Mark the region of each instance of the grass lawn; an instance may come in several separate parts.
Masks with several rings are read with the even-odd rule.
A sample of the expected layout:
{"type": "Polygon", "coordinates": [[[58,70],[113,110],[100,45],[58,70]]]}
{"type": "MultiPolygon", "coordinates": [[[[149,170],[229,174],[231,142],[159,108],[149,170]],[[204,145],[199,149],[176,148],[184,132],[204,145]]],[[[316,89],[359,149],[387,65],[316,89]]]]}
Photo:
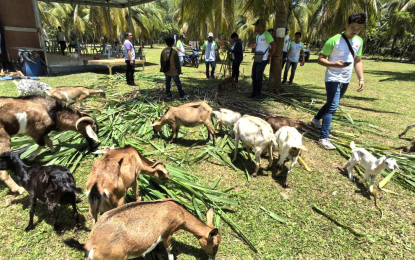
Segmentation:
{"type": "MultiPolygon", "coordinates": [[[[320,149],[315,140],[305,139],[308,151],[301,156],[313,171],[308,173],[299,163],[295,166],[291,179],[291,189],[285,189],[281,186],[284,176],[273,179],[270,171],[262,170],[262,174],[248,182],[244,171],[223,166],[212,158],[193,164],[179,166],[201,178],[200,183],[210,186],[217,178],[221,177],[218,188],[224,190],[231,188],[231,198],[237,200],[239,204],[229,216],[255,244],[259,252],[255,253],[221,220],[219,228],[223,239],[216,259],[412,259],[415,252],[415,201],[414,194],[391,181],[386,187],[400,194],[380,193],[379,201],[384,213],[382,220],[372,198],[358,183],[351,182],[343,173],[342,167],[346,161],[337,151],[327,151],[320,149]],[[313,203],[342,223],[368,236],[368,238],[357,238],[347,230],[338,226],[312,209],[313,203]],[[278,223],[263,212],[261,206],[287,219],[287,224],[278,223]]],[[[366,132],[358,132],[354,129],[334,124],[331,129],[358,133],[357,143],[377,144],[397,148],[408,145],[408,141],[397,139],[398,134],[414,120],[415,65],[411,64],[364,60],[365,76],[367,86],[362,93],[355,92],[358,84],[355,74],[340,107],[349,113],[354,120],[379,126],[386,138],[366,132]]],[[[67,247],[62,243],[63,239],[74,237],[84,242],[93,224],[86,210],[82,211],[85,227],[78,230],[74,228],[75,223],[66,207],[58,207],[57,216],[66,227],[66,231],[53,231],[46,205],[38,202],[35,217],[35,229],[27,233],[23,231],[29,220],[29,197],[27,193],[20,196],[10,193],[4,184],[0,182],[0,259],[83,259],[83,254],[67,247]]],[[[317,56],[312,55],[308,63],[297,69],[294,85],[285,87],[290,97],[309,103],[311,108],[321,106],[325,97],[324,78],[325,69],[316,63],[317,56]]],[[[310,122],[312,114],[300,111],[269,98],[259,104],[246,98],[250,93],[251,54],[247,54],[241,68],[244,78],[237,89],[228,88],[223,94],[229,98],[245,101],[247,106],[263,110],[274,114],[295,117],[310,122]]],[[[121,94],[134,90],[124,83],[107,84],[107,68],[101,72],[77,74],[40,78],[51,86],[102,86],[109,94],[121,94]]],[[[202,63],[199,68],[183,67],[184,74],[181,78],[185,92],[190,93],[190,101],[203,99],[199,91],[215,87],[219,80],[205,80],[205,67],[202,63]]],[[[203,259],[207,258],[193,235],[180,231],[174,237],[173,252],[180,259],[203,259]]],[[[147,62],[145,71],[140,67],[135,70],[142,93],[155,87],[140,82],[140,77],[147,75],[160,75],[158,62],[161,49],[147,49],[147,62]]],[[[92,158],[83,161],[74,174],[79,187],[84,187],[93,163],[92,158]]],[[[187,129],[185,134],[178,142],[178,146],[189,147],[193,140],[201,140],[200,128],[187,129]]],[[[10,81],[0,83],[0,96],[17,96],[16,86],[10,81]]],[[[104,106],[106,101],[96,98],[89,101],[91,105],[104,106]]],[[[171,105],[179,105],[177,87],[173,83],[172,91],[176,99],[171,105]]],[[[253,162],[244,162],[252,173],[255,166],[253,162]]],[[[159,156],[160,160],[173,164],[166,156],[159,156]]],[[[79,207],[88,207],[85,197],[79,207]]],[[[112,71],[124,73],[124,67],[112,71]]],[[[268,164],[267,160],[263,160],[262,167],[268,164]]],[[[408,133],[408,138],[414,135],[413,131],[408,133]]],[[[219,76],[220,64],[216,69],[219,76]]],[[[268,76],[269,67],[265,69],[268,76]]],[[[229,151],[230,159],[233,153],[229,151]]],[[[156,87],[164,86],[160,83],[156,87]]]]}

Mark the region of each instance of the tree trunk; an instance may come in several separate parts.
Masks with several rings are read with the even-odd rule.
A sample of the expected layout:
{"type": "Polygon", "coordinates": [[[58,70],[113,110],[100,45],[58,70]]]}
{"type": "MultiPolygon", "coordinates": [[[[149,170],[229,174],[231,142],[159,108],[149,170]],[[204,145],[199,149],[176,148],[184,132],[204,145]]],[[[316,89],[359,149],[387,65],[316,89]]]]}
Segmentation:
{"type": "Polygon", "coordinates": [[[277,47],[275,52],[271,59],[271,63],[269,77],[269,84],[271,91],[278,92],[282,89],[281,82],[281,78],[283,55],[283,47],[285,34],[285,30],[287,23],[287,0],[278,0],[276,4],[275,23],[274,28],[276,32],[275,42],[277,47]]]}
{"type": "Polygon", "coordinates": [[[394,37],[391,49],[391,54],[393,60],[395,52],[395,47],[398,36],[397,33],[394,37]]]}
{"type": "Polygon", "coordinates": [[[411,55],[411,56],[409,60],[411,62],[415,62],[415,44],[411,55]]]}

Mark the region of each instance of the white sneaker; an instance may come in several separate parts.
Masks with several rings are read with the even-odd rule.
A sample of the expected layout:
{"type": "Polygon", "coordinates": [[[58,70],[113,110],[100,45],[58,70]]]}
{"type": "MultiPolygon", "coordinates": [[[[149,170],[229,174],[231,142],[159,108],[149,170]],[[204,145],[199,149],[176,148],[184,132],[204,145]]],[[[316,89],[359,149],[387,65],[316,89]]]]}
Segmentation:
{"type": "Polygon", "coordinates": [[[316,127],[314,128],[321,129],[322,127],[320,120],[317,119],[313,117],[311,121],[314,125],[316,127]]]}
{"type": "Polygon", "coordinates": [[[318,144],[324,148],[328,150],[336,150],[336,147],[332,144],[328,138],[324,139],[319,139],[318,144]]]}

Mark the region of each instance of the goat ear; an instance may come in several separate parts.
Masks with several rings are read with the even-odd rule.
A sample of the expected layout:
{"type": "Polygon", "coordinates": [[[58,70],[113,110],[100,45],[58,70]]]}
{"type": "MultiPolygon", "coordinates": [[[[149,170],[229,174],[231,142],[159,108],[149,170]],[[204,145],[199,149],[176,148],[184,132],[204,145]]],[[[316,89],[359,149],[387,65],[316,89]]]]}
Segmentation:
{"type": "Polygon", "coordinates": [[[216,236],[219,232],[217,228],[215,228],[211,230],[208,236],[209,239],[211,239],[216,236]]]}
{"type": "Polygon", "coordinates": [[[158,164],[163,164],[159,161],[155,161],[153,165],[150,167],[154,169],[158,164]]]}
{"type": "Polygon", "coordinates": [[[89,137],[94,140],[94,141],[99,142],[98,137],[94,131],[93,130],[91,126],[92,125],[88,125],[86,128],[86,132],[88,136],[89,137]]]}
{"type": "Polygon", "coordinates": [[[123,162],[123,159],[125,158],[121,158],[118,163],[119,165],[120,168],[123,162]]]}
{"type": "Polygon", "coordinates": [[[113,144],[110,148],[110,150],[114,150],[115,149],[115,145],[113,144]]]}
{"type": "Polygon", "coordinates": [[[92,154],[105,154],[108,152],[105,150],[99,150],[92,152],[92,154]]]}
{"type": "Polygon", "coordinates": [[[210,208],[207,212],[206,216],[207,220],[207,225],[213,227],[213,212],[214,214],[213,208],[210,208]]]}
{"type": "Polygon", "coordinates": [[[17,152],[19,156],[19,157],[31,147],[30,145],[28,146],[23,148],[17,151],[17,152]]]}
{"type": "Polygon", "coordinates": [[[308,151],[308,149],[303,145],[299,146],[298,148],[304,151],[308,151]]]}

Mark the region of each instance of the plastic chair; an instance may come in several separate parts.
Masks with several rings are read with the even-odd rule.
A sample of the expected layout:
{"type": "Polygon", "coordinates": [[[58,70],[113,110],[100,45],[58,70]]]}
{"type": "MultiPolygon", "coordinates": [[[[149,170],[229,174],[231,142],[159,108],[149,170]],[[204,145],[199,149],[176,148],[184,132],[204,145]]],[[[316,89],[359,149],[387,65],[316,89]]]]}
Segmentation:
{"type": "Polygon", "coordinates": [[[106,46],[105,47],[103,53],[101,56],[107,56],[108,59],[112,58],[111,57],[111,52],[112,46],[108,45],[106,46]]]}
{"type": "Polygon", "coordinates": [[[116,58],[121,58],[122,56],[122,46],[115,46],[115,47],[112,52],[116,58]]]}

